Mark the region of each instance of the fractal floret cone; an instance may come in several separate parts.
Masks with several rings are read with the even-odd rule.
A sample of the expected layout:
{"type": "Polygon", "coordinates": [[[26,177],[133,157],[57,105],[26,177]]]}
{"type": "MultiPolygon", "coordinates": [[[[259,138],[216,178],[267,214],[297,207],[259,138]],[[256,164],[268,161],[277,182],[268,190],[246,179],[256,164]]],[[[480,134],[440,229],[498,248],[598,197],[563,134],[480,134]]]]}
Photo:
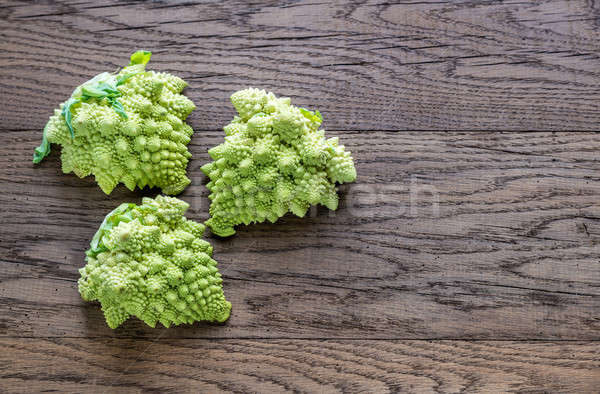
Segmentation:
{"type": "Polygon", "coordinates": [[[144,198],[142,205],[124,203],[109,214],[94,237],[86,254],[87,265],[80,270],[79,291],[85,301],[100,301],[108,326],[115,329],[131,316],[136,316],[153,328],[159,322],[166,327],[198,321],[224,322],[229,317],[231,305],[224,297],[221,276],[217,268],[217,262],[212,259],[212,246],[200,238],[206,226],[186,219],[183,215],[190,205],[173,197],[159,196],[155,199],[144,198]]]}
{"type": "Polygon", "coordinates": [[[38,163],[50,153],[50,143],[62,145],[62,170],[66,173],[74,172],[80,178],[93,174],[101,189],[108,195],[120,182],[132,191],[136,187],[160,187],[165,194],[174,195],[180,193],[191,182],[186,175],[186,169],[191,153],[186,149],[194,130],[184,121],[195,107],[188,98],[180,94],[187,84],[180,78],[170,74],[144,70],[150,58],[150,52],[138,51],[132,55],[130,65],[122,69],[118,74],[102,73],[76,88],[71,97],[54,112],[44,129],[42,144],[35,150],[33,162],[38,163]]]}
{"type": "Polygon", "coordinates": [[[202,170],[210,179],[207,186],[211,193],[210,219],[206,223],[214,233],[220,236],[228,236],[235,233],[234,226],[267,220],[274,222],[289,211],[302,218],[311,205],[321,204],[333,210],[337,209],[338,201],[336,183],[353,182],[357,177],[352,157],[336,137],[326,139],[324,130],[319,129],[322,119],[320,113],[292,106],[289,98],[278,98],[273,94],[258,89],[250,88],[233,93],[231,100],[238,114],[224,129],[226,135],[225,142],[209,150],[209,154],[214,161],[203,166],[202,170]]]}

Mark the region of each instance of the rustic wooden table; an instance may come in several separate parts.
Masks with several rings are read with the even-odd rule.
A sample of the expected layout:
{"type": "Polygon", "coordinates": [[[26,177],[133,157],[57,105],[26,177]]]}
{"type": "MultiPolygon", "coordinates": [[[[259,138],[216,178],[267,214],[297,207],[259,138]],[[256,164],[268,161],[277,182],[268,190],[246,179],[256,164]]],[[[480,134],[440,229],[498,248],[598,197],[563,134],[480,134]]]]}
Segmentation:
{"type": "Polygon", "coordinates": [[[592,1],[399,1],[397,5],[379,1],[325,2],[231,2],[21,1],[3,0],[0,5],[0,216],[0,392],[64,391],[69,392],[323,391],[500,392],[599,392],[600,376],[600,3],[592,1]],[[61,174],[58,150],[36,168],[30,161],[48,116],[78,84],[101,71],[116,70],[138,48],[153,50],[151,68],[175,73],[190,83],[186,93],[198,106],[189,119],[196,132],[189,147],[194,156],[188,169],[194,182],[180,197],[191,203],[190,219],[207,219],[208,199],[200,166],[208,161],[207,149],[223,140],[222,128],[235,114],[227,98],[232,92],[251,85],[291,97],[298,105],[321,110],[329,135],[338,135],[354,156],[359,176],[355,183],[341,187],[342,205],[336,213],[315,209],[308,218],[286,217],[278,223],[247,226],[229,239],[212,239],[233,311],[228,323],[151,329],[134,318],[115,331],[108,329],[98,305],[81,301],[76,284],[87,246],[104,215],[121,202],[137,202],[157,191],[129,192],[122,186],[106,197],[91,179],[61,174]]]}

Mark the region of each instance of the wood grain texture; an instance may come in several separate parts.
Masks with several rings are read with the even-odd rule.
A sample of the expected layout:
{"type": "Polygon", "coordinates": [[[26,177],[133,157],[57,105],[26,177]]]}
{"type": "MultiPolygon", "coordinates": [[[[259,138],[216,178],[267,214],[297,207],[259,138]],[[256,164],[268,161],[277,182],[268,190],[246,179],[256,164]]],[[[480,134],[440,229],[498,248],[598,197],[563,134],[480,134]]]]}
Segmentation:
{"type": "Polygon", "coordinates": [[[590,0],[482,1],[273,1],[25,1],[0,1],[0,371],[0,392],[436,392],[552,392],[597,393],[600,386],[600,146],[599,2],[590,0]],[[209,202],[200,166],[208,160],[207,149],[223,141],[221,129],[234,115],[228,96],[244,86],[259,86],[293,98],[295,104],[322,111],[329,135],[337,135],[354,156],[359,176],[357,182],[340,187],[340,210],[313,209],[307,219],[287,216],[277,223],[241,227],[236,236],[224,240],[211,237],[233,311],[225,325],[198,324],[168,329],[152,329],[132,318],[114,332],[107,327],[98,305],[81,301],[76,284],[87,245],[105,214],[122,202],[136,202],[158,191],[130,192],[121,187],[106,197],[92,179],[61,174],[58,148],[38,167],[30,163],[48,115],[83,81],[100,72],[117,69],[140,47],[154,51],[151,68],[175,73],[190,82],[186,93],[199,107],[188,119],[197,132],[190,145],[193,158],[188,169],[193,184],[179,197],[190,203],[189,219],[206,220],[209,202]]]}
{"type": "Polygon", "coordinates": [[[349,130],[597,130],[600,119],[600,90],[598,22],[600,7],[597,2],[586,0],[506,1],[405,1],[393,4],[378,1],[286,2],[130,2],[111,0],[106,1],[79,1],[9,2],[0,9],[0,88],[4,110],[0,125],[4,129],[40,129],[55,106],[66,99],[75,86],[100,72],[116,69],[126,63],[130,53],[141,46],[155,51],[151,67],[180,75],[191,84],[188,93],[199,108],[190,118],[198,128],[217,130],[229,121],[233,113],[226,99],[234,91],[252,84],[292,97],[300,105],[321,110],[329,128],[349,130]]]}
{"type": "Polygon", "coordinates": [[[4,392],[21,392],[24,386],[30,391],[93,392],[212,392],[374,392],[378,393],[401,392],[435,393],[566,392],[597,392],[600,366],[597,345],[582,343],[565,343],[561,344],[445,341],[397,341],[235,340],[190,340],[58,339],[0,339],[0,359],[4,365],[12,363],[11,368],[0,368],[1,386],[4,392]]]}
{"type": "MultiPolygon", "coordinates": [[[[596,153],[600,145],[596,133],[519,133],[352,132],[334,131],[353,153],[359,176],[356,183],[341,187],[342,203],[337,213],[319,209],[305,219],[288,216],[276,223],[242,227],[234,238],[212,240],[225,282],[225,293],[235,307],[226,326],[196,324],[165,331],[165,338],[251,337],[256,338],[370,338],[581,339],[600,340],[600,247],[600,163],[596,153]]],[[[89,336],[122,336],[154,337],[156,332],[133,318],[117,331],[109,330],[97,305],[81,301],[75,284],[87,245],[103,216],[123,201],[140,201],[140,195],[120,188],[109,196],[102,195],[92,179],[61,174],[57,151],[37,168],[28,162],[37,131],[3,133],[1,162],[4,194],[0,195],[3,255],[0,315],[7,335],[84,337],[89,336]]],[[[206,220],[208,203],[205,179],[197,167],[208,160],[206,150],[222,140],[222,132],[198,132],[189,148],[194,156],[189,171],[196,176],[192,185],[180,196],[192,205],[188,218],[206,220]]]]}

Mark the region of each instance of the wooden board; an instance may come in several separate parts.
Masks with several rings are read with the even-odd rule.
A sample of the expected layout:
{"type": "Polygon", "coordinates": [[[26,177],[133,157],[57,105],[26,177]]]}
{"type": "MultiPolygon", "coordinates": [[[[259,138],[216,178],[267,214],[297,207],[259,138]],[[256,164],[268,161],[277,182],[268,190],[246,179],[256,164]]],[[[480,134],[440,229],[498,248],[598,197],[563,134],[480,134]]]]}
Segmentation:
{"type": "MultiPolygon", "coordinates": [[[[225,281],[225,290],[234,305],[234,314],[226,326],[183,327],[167,330],[166,337],[316,337],[355,338],[600,339],[599,247],[600,237],[600,163],[594,157],[599,145],[596,133],[527,133],[337,132],[341,139],[354,154],[359,175],[356,183],[342,186],[342,205],[336,213],[320,208],[304,219],[287,216],[276,224],[261,224],[242,228],[234,238],[212,240],[225,281]]],[[[38,167],[27,162],[38,133],[33,131],[3,134],[7,154],[0,159],[10,179],[1,198],[6,264],[2,265],[3,295],[15,300],[20,309],[9,303],[2,305],[9,334],[56,336],[113,336],[97,306],[81,301],[75,286],[85,251],[103,216],[123,201],[140,201],[139,193],[120,189],[109,197],[99,193],[93,179],[61,174],[57,152],[38,167]],[[36,318],[23,319],[23,312],[36,318]]],[[[222,138],[221,132],[198,132],[190,149],[194,157],[189,170],[198,177],[180,197],[192,205],[189,217],[199,220],[207,218],[208,198],[198,166],[206,161],[206,150],[222,138]]],[[[134,319],[116,334],[154,337],[155,331],[134,319]]]]}
{"type": "Polygon", "coordinates": [[[11,362],[11,367],[0,370],[3,390],[18,392],[27,386],[27,391],[94,392],[126,393],[133,392],[328,392],[512,392],[518,389],[524,392],[539,392],[542,386],[550,392],[597,392],[599,362],[597,346],[587,343],[527,343],[439,341],[238,340],[203,340],[65,339],[27,339],[9,340],[1,338],[0,343],[0,359],[4,365],[11,362]]]}
{"type": "Polygon", "coordinates": [[[205,391],[264,392],[298,391],[443,392],[597,392],[600,385],[600,137],[597,5],[584,1],[491,2],[485,1],[428,1],[391,4],[376,1],[327,3],[147,2],[105,1],[99,2],[1,2],[0,7],[0,207],[0,392],[56,390],[71,392],[205,391]],[[126,63],[129,53],[143,45],[154,52],[150,68],[176,73],[191,83],[186,92],[199,108],[188,118],[196,133],[189,147],[193,157],[188,170],[193,182],[180,197],[191,204],[187,217],[200,221],[207,219],[208,201],[200,166],[208,160],[207,149],[223,141],[222,127],[234,114],[227,97],[237,89],[253,84],[292,97],[296,104],[322,111],[328,135],[337,135],[354,156],[359,176],[355,183],[340,186],[340,210],[313,209],[305,219],[287,216],[277,223],[245,226],[229,239],[211,238],[233,312],[227,323],[151,329],[134,318],[115,331],[108,329],[98,305],[81,301],[76,284],[88,244],[104,215],[119,204],[158,194],[156,190],[129,192],[122,186],[106,197],[92,179],[61,174],[58,147],[41,165],[33,166],[30,159],[48,116],[79,82],[126,63]]]}
{"type": "Polygon", "coordinates": [[[199,109],[190,116],[199,129],[220,129],[234,115],[227,99],[233,91],[248,86],[260,86],[294,98],[296,102],[309,108],[320,108],[330,129],[365,130],[597,130],[600,119],[598,9],[591,1],[558,0],[528,2],[452,1],[412,1],[394,5],[379,1],[327,2],[248,3],[243,1],[213,2],[151,2],[145,4],[112,0],[69,3],[51,1],[33,5],[29,2],[10,3],[0,9],[1,50],[0,85],[8,100],[0,124],[5,128],[41,128],[54,107],[68,97],[74,87],[98,73],[124,66],[130,53],[141,46],[154,51],[151,67],[175,73],[190,82],[188,93],[199,109]]]}

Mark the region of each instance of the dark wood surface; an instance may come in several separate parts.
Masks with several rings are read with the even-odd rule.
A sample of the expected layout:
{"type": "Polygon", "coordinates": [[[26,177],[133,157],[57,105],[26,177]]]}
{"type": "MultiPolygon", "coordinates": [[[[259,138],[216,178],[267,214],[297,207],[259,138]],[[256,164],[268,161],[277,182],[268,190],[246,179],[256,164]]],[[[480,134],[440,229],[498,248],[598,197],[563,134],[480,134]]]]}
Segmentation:
{"type": "Polygon", "coordinates": [[[600,387],[600,3],[596,1],[535,1],[285,2],[36,2],[2,1],[0,12],[0,290],[0,392],[62,391],[67,392],[254,392],[597,392],[600,387]],[[38,167],[30,162],[48,116],[76,85],[102,71],[118,69],[140,47],[154,51],[150,68],[175,73],[190,82],[186,93],[198,106],[188,120],[196,131],[190,147],[193,157],[188,170],[193,184],[179,197],[191,203],[188,218],[207,219],[208,195],[199,167],[208,160],[207,149],[223,140],[221,128],[234,114],[227,97],[236,90],[250,85],[291,96],[296,104],[322,111],[328,135],[337,135],[353,153],[359,177],[354,184],[340,186],[340,210],[313,209],[307,219],[287,216],[278,223],[245,226],[231,239],[211,238],[233,309],[231,317],[224,325],[202,324],[155,330],[132,318],[114,332],[107,327],[97,304],[82,301],[75,286],[86,248],[104,215],[120,203],[155,195],[155,190],[130,192],[121,187],[106,197],[91,179],[61,174],[58,148],[38,167]]]}
{"type": "Polygon", "coordinates": [[[283,392],[292,391],[307,392],[478,392],[488,393],[511,392],[598,392],[598,348],[592,343],[489,342],[455,341],[299,340],[188,340],[154,340],[99,338],[46,338],[16,339],[0,338],[0,360],[13,368],[3,368],[3,389],[19,391],[26,385],[28,391],[95,392],[119,393],[140,392],[283,392]]]}

